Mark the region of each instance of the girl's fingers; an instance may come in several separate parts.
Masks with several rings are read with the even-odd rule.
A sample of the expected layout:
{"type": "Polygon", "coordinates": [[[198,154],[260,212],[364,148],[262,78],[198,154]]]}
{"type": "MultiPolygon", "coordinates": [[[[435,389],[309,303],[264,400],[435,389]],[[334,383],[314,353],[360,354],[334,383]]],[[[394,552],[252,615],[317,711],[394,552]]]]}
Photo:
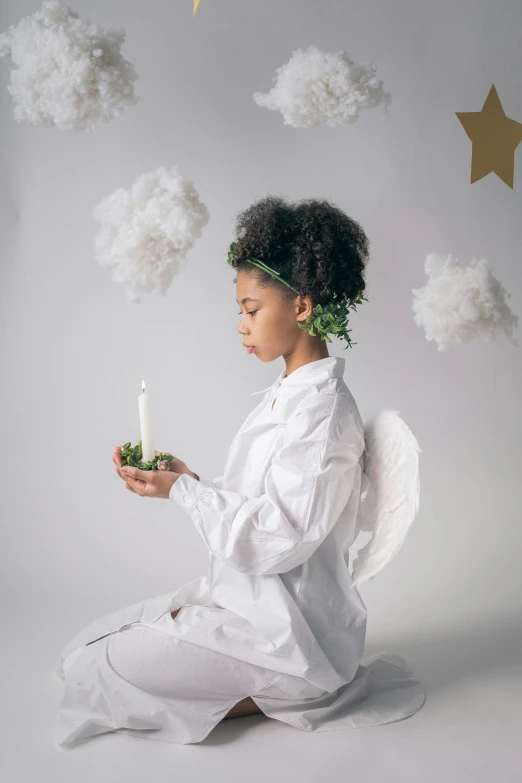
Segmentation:
{"type": "Polygon", "coordinates": [[[123,479],[125,483],[126,488],[135,494],[136,494],[135,490],[128,484],[126,483],[128,478],[128,477],[122,475],[120,471],[118,466],[116,466],[115,469],[119,477],[123,479]]]}
{"type": "Polygon", "coordinates": [[[133,488],[129,483],[126,483],[130,480],[128,476],[122,475],[120,472],[120,475],[124,481],[125,483],[126,488],[136,494],[137,494],[133,488]]]}
{"type": "Polygon", "coordinates": [[[122,462],[120,451],[118,446],[113,453],[112,458],[116,465],[121,466],[122,462]]]}
{"type": "MultiPolygon", "coordinates": [[[[126,482],[126,486],[129,490],[137,494],[133,488],[127,483],[130,477],[127,476],[121,473],[122,461],[120,453],[121,446],[116,446],[112,456],[112,460],[115,464],[115,469],[119,477],[126,482]]],[[[139,482],[145,486],[146,482],[139,482]]],[[[160,453],[156,451],[156,456],[160,453]]]]}
{"type": "Polygon", "coordinates": [[[122,474],[120,468],[121,467],[117,465],[116,464],[115,469],[118,475],[122,480],[126,481],[126,480],[128,477],[122,474]]]}
{"type": "Polygon", "coordinates": [[[133,488],[127,483],[129,477],[122,474],[120,469],[121,467],[121,458],[118,453],[121,447],[116,447],[114,454],[113,452],[112,460],[115,464],[115,470],[118,475],[125,483],[127,489],[135,494],[137,494],[133,488]]]}

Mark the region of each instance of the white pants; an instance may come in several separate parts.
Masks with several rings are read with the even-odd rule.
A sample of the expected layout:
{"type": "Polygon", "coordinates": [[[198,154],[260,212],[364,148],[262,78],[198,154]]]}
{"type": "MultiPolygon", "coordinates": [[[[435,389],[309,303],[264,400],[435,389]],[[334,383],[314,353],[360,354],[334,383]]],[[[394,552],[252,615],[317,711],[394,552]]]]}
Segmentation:
{"type": "MultiPolygon", "coordinates": [[[[296,677],[285,676],[285,691],[281,692],[275,681],[280,675],[273,671],[199,646],[167,634],[149,624],[137,622],[77,649],[65,660],[63,667],[65,690],[58,711],[58,744],[64,745],[105,732],[115,731],[180,744],[195,743],[203,740],[237,703],[248,696],[262,696],[303,699],[323,695],[324,691],[296,677]]],[[[170,616],[162,618],[163,622],[174,622],[170,616]]]]}
{"type": "Polygon", "coordinates": [[[64,680],[64,693],[58,708],[58,744],[65,745],[107,732],[116,732],[178,744],[197,743],[204,739],[239,701],[250,696],[265,715],[309,732],[342,730],[380,725],[409,717],[420,709],[426,698],[425,690],[403,658],[391,653],[376,653],[361,663],[352,681],[329,693],[299,677],[274,671],[187,641],[177,636],[178,621],[170,615],[171,596],[167,594],[122,609],[98,619],[79,632],[63,650],[56,674],[64,680]]]}

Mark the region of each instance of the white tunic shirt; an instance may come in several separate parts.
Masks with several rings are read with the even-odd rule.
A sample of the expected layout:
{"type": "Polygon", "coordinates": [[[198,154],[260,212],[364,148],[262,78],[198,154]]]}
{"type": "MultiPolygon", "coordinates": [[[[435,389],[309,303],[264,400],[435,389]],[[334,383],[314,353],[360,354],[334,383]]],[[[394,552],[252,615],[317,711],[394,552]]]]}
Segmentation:
{"type": "Polygon", "coordinates": [[[301,678],[330,692],[353,679],[364,648],[367,610],[351,581],[348,550],[358,534],[358,515],[365,430],[355,401],[344,380],[345,358],[331,356],[305,364],[289,374],[282,372],[241,427],[229,448],[223,476],[210,481],[183,474],[173,485],[169,498],[189,514],[210,552],[207,606],[196,605],[179,617],[186,626],[186,639],[252,663],[301,678]]]}
{"type": "Polygon", "coordinates": [[[251,695],[264,714],[308,731],[326,731],[376,725],[403,719],[419,710],[427,695],[404,658],[383,652],[363,662],[367,610],[349,575],[349,550],[358,535],[365,430],[356,404],[343,379],[345,358],[329,357],[304,365],[286,376],[283,371],[242,425],[229,448],[223,476],[210,481],[183,474],[172,486],[169,499],[190,516],[209,551],[209,572],[168,593],[122,608],[87,625],[64,647],[55,673],[65,680],[64,694],[58,712],[60,745],[107,730],[176,742],[197,742],[204,738],[238,700],[237,694],[251,695]],[[188,664],[194,678],[184,684],[176,679],[188,664]],[[180,649],[178,639],[191,643],[190,655],[180,649]],[[173,620],[170,612],[183,607],[173,620]]]}
{"type": "Polygon", "coordinates": [[[357,406],[343,379],[345,359],[329,356],[294,370],[288,377],[282,372],[241,427],[229,449],[223,475],[211,481],[183,475],[173,484],[169,499],[190,516],[209,551],[209,572],[172,591],[112,612],[87,625],[64,647],[55,673],[66,682],[58,714],[58,742],[64,745],[108,730],[177,743],[200,742],[242,697],[250,695],[265,714],[306,731],[329,731],[379,725],[412,716],[424,703],[426,692],[403,657],[381,652],[362,662],[366,629],[366,610],[349,572],[349,548],[359,533],[364,440],[364,428],[357,406]],[[182,608],[173,620],[170,612],[182,608]]]}

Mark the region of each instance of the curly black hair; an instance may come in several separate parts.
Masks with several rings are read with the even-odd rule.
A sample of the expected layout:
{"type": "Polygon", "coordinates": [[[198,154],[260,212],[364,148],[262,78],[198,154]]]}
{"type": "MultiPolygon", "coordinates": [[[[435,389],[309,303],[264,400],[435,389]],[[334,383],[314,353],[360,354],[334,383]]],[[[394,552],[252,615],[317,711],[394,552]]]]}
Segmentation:
{"type": "Polygon", "coordinates": [[[251,257],[261,261],[276,271],[303,296],[310,296],[314,307],[318,304],[343,303],[358,299],[365,292],[364,268],[369,256],[369,240],[361,226],[328,199],[306,199],[292,203],[279,196],[270,195],[256,202],[240,213],[236,219],[236,252],[230,266],[256,275],[259,286],[278,288],[284,301],[294,300],[296,293],[265,271],[247,261],[251,257]]]}

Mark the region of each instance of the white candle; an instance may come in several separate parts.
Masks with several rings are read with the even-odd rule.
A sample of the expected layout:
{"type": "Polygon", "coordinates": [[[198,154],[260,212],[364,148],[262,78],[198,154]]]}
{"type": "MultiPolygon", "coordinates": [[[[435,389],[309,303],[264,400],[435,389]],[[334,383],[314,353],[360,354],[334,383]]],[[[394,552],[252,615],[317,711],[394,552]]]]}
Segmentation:
{"type": "Polygon", "coordinates": [[[150,395],[145,391],[145,381],[142,381],[142,393],[138,396],[139,406],[140,425],[142,446],[142,462],[152,461],[155,456],[155,452],[153,440],[153,434],[150,395]]]}

